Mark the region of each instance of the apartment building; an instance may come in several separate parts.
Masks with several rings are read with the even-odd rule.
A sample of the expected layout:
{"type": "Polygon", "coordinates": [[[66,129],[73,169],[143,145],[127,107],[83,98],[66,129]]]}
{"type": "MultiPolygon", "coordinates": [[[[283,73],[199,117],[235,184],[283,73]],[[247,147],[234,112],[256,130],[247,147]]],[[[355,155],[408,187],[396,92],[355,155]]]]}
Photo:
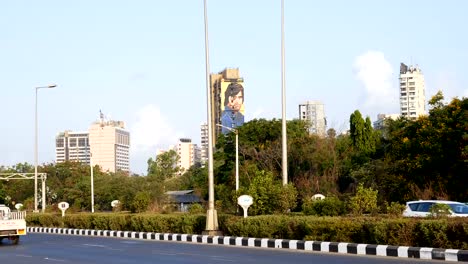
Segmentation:
{"type": "Polygon", "coordinates": [[[75,132],[67,130],[68,131],[61,132],[57,134],[55,140],[55,144],[56,162],[59,163],[67,161],[74,161],[79,162],[90,165],[89,132],[75,132]]]}
{"type": "Polygon", "coordinates": [[[425,85],[424,76],[421,70],[418,66],[408,66],[402,62],[400,65],[400,73],[399,77],[400,89],[400,111],[401,115],[413,120],[417,119],[421,115],[426,115],[426,108],[425,85]]]}
{"type": "Polygon", "coordinates": [[[307,101],[299,105],[299,116],[300,120],[305,120],[310,124],[309,131],[311,134],[315,134],[323,137],[326,136],[326,120],[324,108],[324,104],[319,101],[307,101]]]}
{"type": "Polygon", "coordinates": [[[125,129],[125,125],[123,121],[105,120],[102,117],[101,120],[93,123],[89,129],[89,138],[92,162],[99,165],[103,171],[115,172],[119,171],[130,172],[130,133],[125,129]]]}
{"type": "Polygon", "coordinates": [[[197,149],[197,145],[192,143],[192,140],[189,138],[180,138],[176,148],[175,148],[179,158],[177,166],[182,169],[181,170],[181,174],[182,173],[186,171],[193,165],[197,162],[197,155],[196,153],[197,149]]]}
{"type": "Polygon", "coordinates": [[[201,136],[201,141],[199,149],[199,156],[200,162],[202,165],[207,163],[208,159],[208,126],[206,123],[202,123],[200,128],[201,136]]]}

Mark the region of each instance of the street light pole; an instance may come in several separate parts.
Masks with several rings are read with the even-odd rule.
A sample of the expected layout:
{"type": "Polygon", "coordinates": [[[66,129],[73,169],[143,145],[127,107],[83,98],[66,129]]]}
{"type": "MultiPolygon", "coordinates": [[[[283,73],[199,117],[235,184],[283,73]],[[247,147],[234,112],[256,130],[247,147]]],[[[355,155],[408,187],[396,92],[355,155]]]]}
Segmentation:
{"type": "MultiPolygon", "coordinates": [[[[35,147],[34,152],[35,156],[34,161],[35,159],[35,166],[34,187],[34,212],[38,212],[38,203],[37,190],[38,168],[38,106],[37,108],[38,102],[38,90],[41,89],[50,88],[54,88],[58,85],[54,84],[51,84],[47,86],[43,86],[35,87],[35,147]]],[[[46,211],[44,207],[45,201],[43,201],[43,205],[42,212],[46,211]]],[[[43,196],[44,198],[44,193],[43,196]]]]}
{"type": "Polygon", "coordinates": [[[286,185],[288,181],[287,166],[288,162],[287,161],[287,137],[286,114],[286,101],[285,96],[286,98],[285,83],[285,64],[284,33],[284,0],[281,0],[281,68],[282,72],[281,76],[282,82],[282,170],[283,178],[282,176],[283,184],[286,185]]]}
{"type": "Polygon", "coordinates": [[[236,188],[235,187],[236,192],[236,194],[239,188],[239,163],[238,146],[239,146],[238,141],[238,129],[232,128],[219,124],[216,125],[227,129],[234,133],[235,133],[236,149],[236,170],[235,174],[236,174],[235,180],[236,188]]]}
{"type": "Polygon", "coordinates": [[[214,206],[214,184],[213,161],[213,127],[211,113],[211,97],[210,76],[208,38],[208,27],[207,4],[207,0],[204,0],[204,18],[205,40],[205,58],[206,82],[207,104],[208,143],[208,207],[206,221],[206,230],[202,233],[209,235],[218,235],[221,233],[219,230],[217,212],[214,206]]]}
{"type": "Polygon", "coordinates": [[[89,156],[90,166],[91,184],[91,212],[94,213],[94,181],[92,157],[91,148],[90,150],[89,138],[88,140],[89,156]]]}

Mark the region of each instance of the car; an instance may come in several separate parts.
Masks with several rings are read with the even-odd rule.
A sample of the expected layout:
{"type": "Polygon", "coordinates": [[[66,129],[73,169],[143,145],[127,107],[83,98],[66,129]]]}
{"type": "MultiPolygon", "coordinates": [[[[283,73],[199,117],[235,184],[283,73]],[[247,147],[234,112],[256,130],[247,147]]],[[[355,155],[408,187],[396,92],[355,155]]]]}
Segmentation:
{"type": "Polygon", "coordinates": [[[406,207],[403,213],[403,217],[426,217],[431,215],[430,208],[435,204],[447,204],[450,208],[450,216],[461,217],[468,217],[468,205],[460,202],[443,200],[420,200],[416,201],[410,201],[406,203],[406,207]]]}

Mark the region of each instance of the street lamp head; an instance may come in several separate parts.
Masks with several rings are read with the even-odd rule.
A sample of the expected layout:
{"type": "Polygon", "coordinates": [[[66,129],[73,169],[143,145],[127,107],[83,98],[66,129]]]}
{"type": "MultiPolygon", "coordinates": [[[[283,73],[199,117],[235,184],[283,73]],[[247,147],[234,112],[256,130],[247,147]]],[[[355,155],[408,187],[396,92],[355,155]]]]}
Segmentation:
{"type": "Polygon", "coordinates": [[[58,86],[55,84],[50,84],[46,86],[42,86],[36,87],[36,91],[37,89],[50,88],[54,88],[58,86]]]}

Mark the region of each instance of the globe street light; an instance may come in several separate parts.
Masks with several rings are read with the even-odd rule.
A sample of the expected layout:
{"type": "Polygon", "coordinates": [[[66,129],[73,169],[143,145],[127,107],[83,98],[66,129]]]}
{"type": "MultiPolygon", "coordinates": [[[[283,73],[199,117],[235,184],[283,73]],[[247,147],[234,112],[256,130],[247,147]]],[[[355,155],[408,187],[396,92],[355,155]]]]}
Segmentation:
{"type": "MultiPolygon", "coordinates": [[[[38,165],[38,112],[37,108],[38,100],[38,90],[41,89],[50,88],[54,88],[58,85],[54,84],[49,84],[51,85],[35,87],[35,92],[36,90],[35,97],[35,162],[34,193],[34,212],[38,212],[38,208],[37,189],[37,183],[38,173],[37,169],[38,165]]],[[[46,211],[45,210],[45,201],[43,201],[42,212],[46,211]]],[[[44,198],[44,193],[43,196],[44,198]]]]}
{"type": "Polygon", "coordinates": [[[239,187],[239,166],[238,149],[238,129],[227,127],[223,125],[219,124],[216,125],[225,128],[234,133],[235,133],[236,149],[236,175],[235,179],[236,189],[235,187],[236,192],[238,191],[239,187]]]}

